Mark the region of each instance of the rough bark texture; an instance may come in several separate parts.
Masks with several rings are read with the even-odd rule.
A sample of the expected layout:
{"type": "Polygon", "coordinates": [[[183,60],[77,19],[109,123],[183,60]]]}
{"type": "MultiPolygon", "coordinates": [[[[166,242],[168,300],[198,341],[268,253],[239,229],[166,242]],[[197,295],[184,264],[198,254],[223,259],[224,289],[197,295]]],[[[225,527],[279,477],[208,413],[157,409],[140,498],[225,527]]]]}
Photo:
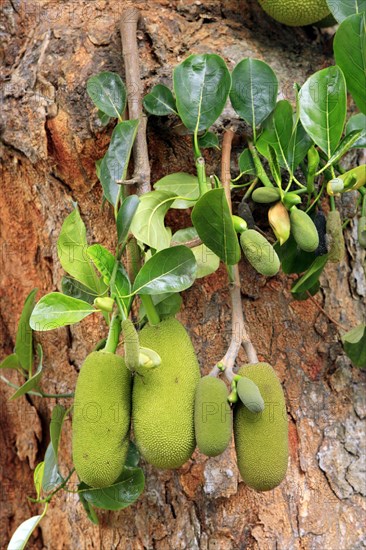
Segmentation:
{"type": "MultiPolygon", "coordinates": [[[[260,495],[241,484],[232,447],[220,458],[207,460],[196,451],[191,461],[178,471],[168,472],[145,466],[147,481],[144,494],[135,505],[119,513],[101,512],[98,528],[89,523],[76,495],[60,493],[28,546],[37,549],[203,549],[358,549],[366,547],[364,531],[366,482],[364,449],[365,374],[352,367],[343,353],[338,331],[311,301],[292,302],[289,279],[282,274],[268,280],[258,275],[243,261],[240,266],[243,304],[260,359],[274,364],[287,395],[290,430],[291,456],[287,478],[278,489],[260,495]]],[[[35,286],[41,295],[60,288],[62,272],[56,253],[56,242],[63,219],[72,210],[72,201],[77,201],[87,227],[89,242],[101,242],[113,251],[112,215],[108,208],[101,210],[101,188],[95,177],[94,162],[104,154],[112,128],[101,129],[86,91],[86,78],[104,69],[124,73],[118,27],[124,2],[113,0],[59,2],[2,0],[3,71],[2,100],[1,287],[1,337],[5,354],[12,351],[16,326],[25,296],[35,286]]],[[[136,3],[143,11],[138,40],[146,91],[156,82],[170,83],[172,66],[192,52],[215,52],[223,56],[231,69],[245,55],[268,61],[279,76],[283,97],[293,99],[292,82],[302,83],[310,73],[331,63],[331,38],[313,29],[290,29],[277,24],[262,12],[254,0],[196,1],[154,0],[136,3]]],[[[34,496],[32,479],[34,466],[42,459],[49,440],[48,425],[55,401],[27,396],[10,403],[11,388],[1,385],[1,549],[18,524],[39,511],[25,496],[34,496]]],[[[219,271],[184,293],[184,305],[180,318],[188,326],[204,373],[224,354],[230,337],[230,313],[225,269],[219,271]]],[[[43,390],[56,393],[73,391],[81,361],[103,335],[98,319],[92,317],[73,327],[36,335],[45,350],[43,390]]],[[[355,248],[355,229],[353,221],[347,230],[348,258],[340,265],[330,265],[323,276],[323,292],[316,297],[330,315],[349,329],[363,318],[366,293],[362,254],[355,248]]],[[[148,125],[153,181],[172,171],[192,171],[190,140],[153,118],[148,125]]],[[[60,459],[64,473],[71,464],[69,420],[62,436],[60,459]]],[[[219,172],[217,153],[207,153],[208,170],[219,172]]],[[[354,213],[354,197],[342,206],[345,214],[354,213]]],[[[233,113],[228,108],[221,119],[223,127],[233,113]]],[[[178,228],[179,215],[169,221],[178,228]]],[[[15,373],[10,379],[20,382],[15,373]]],[[[243,350],[239,360],[246,361],[243,350]]]]}

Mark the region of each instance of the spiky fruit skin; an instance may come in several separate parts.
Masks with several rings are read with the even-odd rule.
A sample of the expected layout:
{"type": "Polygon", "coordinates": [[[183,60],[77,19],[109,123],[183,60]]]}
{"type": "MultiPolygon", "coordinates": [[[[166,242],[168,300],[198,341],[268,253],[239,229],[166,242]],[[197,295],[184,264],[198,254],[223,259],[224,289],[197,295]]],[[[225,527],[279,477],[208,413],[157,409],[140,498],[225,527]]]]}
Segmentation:
{"type": "Polygon", "coordinates": [[[153,349],[161,356],[161,365],[155,369],[134,377],[133,394],[133,426],[136,445],[146,461],[160,469],[173,469],[181,467],[191,456],[195,447],[194,424],[194,399],[196,387],[200,377],[200,371],[197,359],[189,336],[182,324],[174,318],[170,318],[154,326],[147,325],[140,331],[140,342],[141,346],[153,349]]]}
{"type": "Polygon", "coordinates": [[[279,485],[286,475],[288,459],[288,426],[285,400],[280,382],[273,368],[268,363],[258,363],[253,365],[246,365],[240,368],[238,373],[252,380],[258,387],[265,403],[264,411],[260,413],[252,413],[240,402],[236,405],[234,413],[234,433],[238,467],[243,481],[250,487],[259,491],[268,491],[279,485]]]}
{"type": "Polygon", "coordinates": [[[335,210],[328,213],[326,224],[327,241],[329,246],[328,260],[333,263],[337,263],[341,262],[344,258],[345,254],[345,245],[342,226],[342,222],[339,211],[335,210]]]}
{"type": "Polygon", "coordinates": [[[75,389],[74,408],[72,427],[72,438],[73,460],[76,471],[80,479],[90,486],[100,488],[111,485],[116,481],[123,469],[128,451],[131,404],[131,376],[122,357],[107,352],[97,351],[90,354],[82,365],[75,389]]]}
{"type": "Polygon", "coordinates": [[[273,276],[278,273],[280,266],[280,262],[277,254],[269,242],[258,232],[249,228],[241,234],[240,239],[241,246],[245,256],[254,269],[261,274],[267,276],[273,276]]]}
{"type": "Polygon", "coordinates": [[[290,26],[303,26],[315,23],[330,15],[330,11],[325,0],[259,0],[259,3],[267,14],[277,21],[290,26]]]}
{"type": "Polygon", "coordinates": [[[196,440],[198,449],[204,454],[210,457],[216,456],[224,452],[230,442],[232,431],[232,413],[231,408],[227,400],[228,392],[226,385],[222,380],[211,376],[206,376],[201,378],[197,386],[195,397],[195,411],[194,420],[196,440]]]}
{"type": "Polygon", "coordinates": [[[307,213],[295,207],[291,209],[290,213],[291,231],[296,242],[302,251],[313,252],[319,247],[319,236],[315,224],[307,213]]]}

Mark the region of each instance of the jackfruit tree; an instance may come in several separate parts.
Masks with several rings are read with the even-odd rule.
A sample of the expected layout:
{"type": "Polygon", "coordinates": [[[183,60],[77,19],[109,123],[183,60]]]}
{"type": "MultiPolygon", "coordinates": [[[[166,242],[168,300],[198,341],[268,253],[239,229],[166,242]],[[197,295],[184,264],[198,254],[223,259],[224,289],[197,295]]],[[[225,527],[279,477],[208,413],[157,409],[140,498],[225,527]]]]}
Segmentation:
{"type": "MultiPolygon", "coordinates": [[[[322,276],[332,263],[341,271],[346,252],[345,237],[350,226],[355,227],[356,252],[364,259],[366,246],[366,164],[357,164],[354,153],[366,147],[366,108],[362,88],[365,83],[365,57],[360,52],[365,42],[365,14],[358,6],[332,9],[331,2],[295,2],[260,2],[268,13],[286,25],[313,24],[331,13],[341,21],[334,39],[335,64],[319,69],[301,84],[294,83],[294,101],[278,98],[280,83],[269,60],[243,57],[230,64],[221,54],[202,52],[184,56],[166,79],[142,92],[137,42],[139,11],[131,8],[124,12],[120,23],[125,77],[101,64],[98,72],[85,79],[89,113],[93,113],[99,139],[106,139],[102,158],[95,158],[91,147],[88,161],[94,163],[100,198],[98,209],[110,240],[97,243],[84,224],[83,196],[70,202],[55,244],[57,259],[65,274],[36,302],[37,288],[28,293],[19,322],[14,352],[3,359],[0,368],[16,371],[23,382],[19,385],[2,375],[1,380],[14,390],[11,400],[25,396],[56,400],[49,428],[50,441],[34,471],[34,494],[29,500],[43,510],[20,525],[12,535],[8,550],[23,549],[50,509],[50,502],[63,491],[74,495],[93,524],[99,524],[103,510],[117,512],[135,504],[144,493],[145,477],[156,469],[186,471],[194,453],[200,462],[211,456],[224,470],[231,451],[244,485],[261,494],[285,484],[293,435],[280,355],[263,349],[261,338],[252,327],[255,310],[241,300],[245,289],[255,279],[264,287],[284,280],[295,308],[310,303],[333,323],[316,298],[322,291],[322,276]],[[223,281],[229,297],[231,328],[224,352],[209,360],[197,343],[202,336],[198,319],[189,332],[183,319],[185,298],[192,288],[205,292],[215,274],[223,281]],[[53,334],[56,342],[61,330],[76,330],[90,322],[99,333],[80,362],[75,388],[56,383],[54,392],[46,391],[48,372],[43,366],[43,338],[53,334]],[[169,143],[169,133],[179,128],[180,138],[190,145],[190,172],[170,170],[154,178],[153,141],[148,139],[151,126],[161,128],[162,139],[169,143]],[[59,453],[63,439],[73,440],[67,461],[61,461],[59,453]],[[352,196],[356,205],[353,212],[345,214],[340,205],[352,196]],[[354,101],[360,112],[347,117],[347,101],[354,101]],[[34,336],[38,366],[34,368],[34,336]]],[[[340,340],[354,370],[366,367],[366,325],[355,322],[340,330],[340,340]]],[[[211,343],[221,330],[218,316],[211,327],[211,343]]],[[[69,347],[60,342],[54,346],[60,356],[69,347]]],[[[292,340],[289,326],[283,336],[292,340]]]]}

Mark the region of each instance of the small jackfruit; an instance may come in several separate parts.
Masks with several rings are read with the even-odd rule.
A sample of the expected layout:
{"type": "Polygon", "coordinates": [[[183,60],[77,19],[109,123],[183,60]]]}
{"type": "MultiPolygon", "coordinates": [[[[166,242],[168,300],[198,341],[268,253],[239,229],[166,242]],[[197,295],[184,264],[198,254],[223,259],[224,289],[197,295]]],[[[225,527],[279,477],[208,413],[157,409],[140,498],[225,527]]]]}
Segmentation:
{"type": "Polygon", "coordinates": [[[129,442],[130,412],[131,406],[131,376],[122,357],[114,354],[102,351],[91,352],[82,365],[75,389],[74,408],[72,431],[73,462],[79,478],[89,486],[102,488],[113,484],[121,473],[126,459],[129,442]]]}
{"type": "Polygon", "coordinates": [[[195,352],[188,334],[180,322],[174,318],[170,318],[154,326],[146,325],[140,332],[140,344],[157,352],[161,358],[161,364],[157,369],[149,370],[143,375],[134,376],[133,393],[133,424],[136,445],[146,461],[158,468],[165,469],[179,468],[190,458],[195,448],[194,425],[194,399],[196,387],[200,377],[200,371],[195,352]]]}
{"type": "Polygon", "coordinates": [[[286,474],[288,459],[288,426],[285,399],[280,382],[273,368],[268,363],[258,363],[251,365],[246,365],[240,368],[238,374],[247,377],[257,385],[265,403],[264,411],[260,413],[253,413],[239,401],[235,407],[234,416],[234,434],[238,466],[242,479],[248,486],[260,491],[271,490],[281,483],[286,474]]]}
{"type": "Polygon", "coordinates": [[[281,196],[280,192],[277,188],[273,187],[261,187],[254,190],[251,197],[255,202],[262,203],[271,203],[280,200],[281,196]]]}
{"type": "Polygon", "coordinates": [[[345,245],[343,233],[341,217],[339,212],[336,210],[334,211],[330,211],[327,217],[326,225],[327,241],[329,247],[328,258],[329,261],[335,263],[342,261],[345,255],[345,245]]]}
{"type": "Polygon", "coordinates": [[[328,6],[326,0],[258,0],[263,9],[274,19],[284,24],[291,26],[303,26],[315,23],[330,15],[330,11],[328,6]]]}
{"type": "Polygon", "coordinates": [[[254,268],[258,272],[266,276],[275,276],[279,270],[280,262],[277,254],[270,243],[262,235],[256,231],[251,229],[248,229],[241,234],[240,241],[244,254],[249,262],[254,268]]]}
{"type": "Polygon", "coordinates": [[[290,212],[291,231],[296,242],[302,251],[313,252],[319,247],[319,236],[315,224],[307,213],[295,207],[293,207],[290,212]]]}
{"type": "Polygon", "coordinates": [[[237,383],[237,392],[239,396],[240,400],[251,412],[258,413],[263,411],[265,406],[264,401],[257,386],[253,381],[246,377],[241,377],[237,383]]]}
{"type": "Polygon", "coordinates": [[[228,397],[228,391],[224,382],[217,378],[210,376],[204,376],[199,382],[197,386],[195,397],[194,422],[197,445],[198,449],[204,454],[211,457],[216,456],[224,452],[230,442],[232,431],[232,411],[227,399],[228,397]]]}

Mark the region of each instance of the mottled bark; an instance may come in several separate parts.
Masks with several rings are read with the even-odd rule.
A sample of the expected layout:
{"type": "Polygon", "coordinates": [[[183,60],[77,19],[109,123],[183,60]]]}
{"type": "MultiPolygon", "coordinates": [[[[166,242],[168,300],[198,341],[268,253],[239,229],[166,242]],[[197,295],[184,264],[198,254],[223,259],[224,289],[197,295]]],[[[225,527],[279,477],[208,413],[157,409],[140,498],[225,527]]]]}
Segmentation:
{"type": "MultiPolygon", "coordinates": [[[[168,472],[145,466],[147,480],[145,493],[135,505],[119,513],[99,512],[100,526],[90,524],[75,494],[59,493],[32,540],[29,548],[66,549],[227,549],[357,549],[365,547],[365,465],[364,460],[365,374],[352,367],[342,351],[339,332],[311,301],[293,302],[290,293],[291,279],[282,274],[268,280],[255,273],[245,262],[240,264],[242,298],[252,339],[261,359],[274,364],[286,391],[290,424],[291,457],[287,478],[280,487],[268,493],[259,494],[241,484],[232,447],[221,457],[208,460],[196,452],[191,461],[178,471],[168,472]]],[[[86,78],[104,69],[124,73],[118,22],[125,3],[112,0],[62,2],[3,0],[2,21],[3,43],[2,125],[1,262],[1,339],[5,352],[10,354],[23,301],[33,286],[40,289],[39,296],[60,288],[62,270],[56,254],[56,241],[63,220],[77,200],[91,242],[100,242],[113,251],[112,214],[108,208],[101,210],[101,189],[95,175],[94,162],[104,154],[112,128],[102,129],[86,92],[86,78]]],[[[279,76],[283,96],[293,100],[292,82],[302,83],[311,72],[332,63],[330,37],[313,29],[285,29],[263,14],[254,0],[211,0],[206,2],[153,0],[134,3],[141,8],[143,17],[139,32],[139,48],[145,91],[157,82],[170,83],[172,67],[190,52],[216,52],[224,57],[231,69],[240,58],[251,56],[268,61],[279,76]]],[[[49,440],[48,425],[55,401],[28,396],[9,403],[12,390],[1,384],[1,548],[19,523],[39,511],[37,506],[27,502],[26,495],[33,496],[33,467],[42,459],[49,440]]],[[[180,317],[190,331],[205,375],[225,351],[230,339],[230,314],[226,272],[223,268],[184,293],[184,305],[180,317]]],[[[89,318],[75,326],[37,335],[45,350],[43,389],[51,393],[72,392],[83,359],[105,332],[96,318],[89,318]]],[[[354,222],[347,229],[347,258],[342,264],[327,266],[318,300],[334,319],[349,329],[364,317],[366,290],[362,253],[356,250],[354,222]]],[[[150,119],[148,130],[153,182],[168,172],[193,169],[190,139],[162,120],[150,119]]],[[[69,420],[62,435],[60,458],[64,472],[71,463],[69,420]]],[[[219,172],[219,154],[208,151],[206,159],[209,172],[219,172]]],[[[354,213],[355,204],[352,196],[342,207],[347,215],[354,213]]],[[[227,107],[218,127],[225,126],[234,113],[227,107]]],[[[185,216],[177,213],[168,219],[177,228],[185,216]]],[[[243,349],[239,360],[246,361],[243,349]]],[[[10,379],[20,382],[16,373],[10,379]]]]}

